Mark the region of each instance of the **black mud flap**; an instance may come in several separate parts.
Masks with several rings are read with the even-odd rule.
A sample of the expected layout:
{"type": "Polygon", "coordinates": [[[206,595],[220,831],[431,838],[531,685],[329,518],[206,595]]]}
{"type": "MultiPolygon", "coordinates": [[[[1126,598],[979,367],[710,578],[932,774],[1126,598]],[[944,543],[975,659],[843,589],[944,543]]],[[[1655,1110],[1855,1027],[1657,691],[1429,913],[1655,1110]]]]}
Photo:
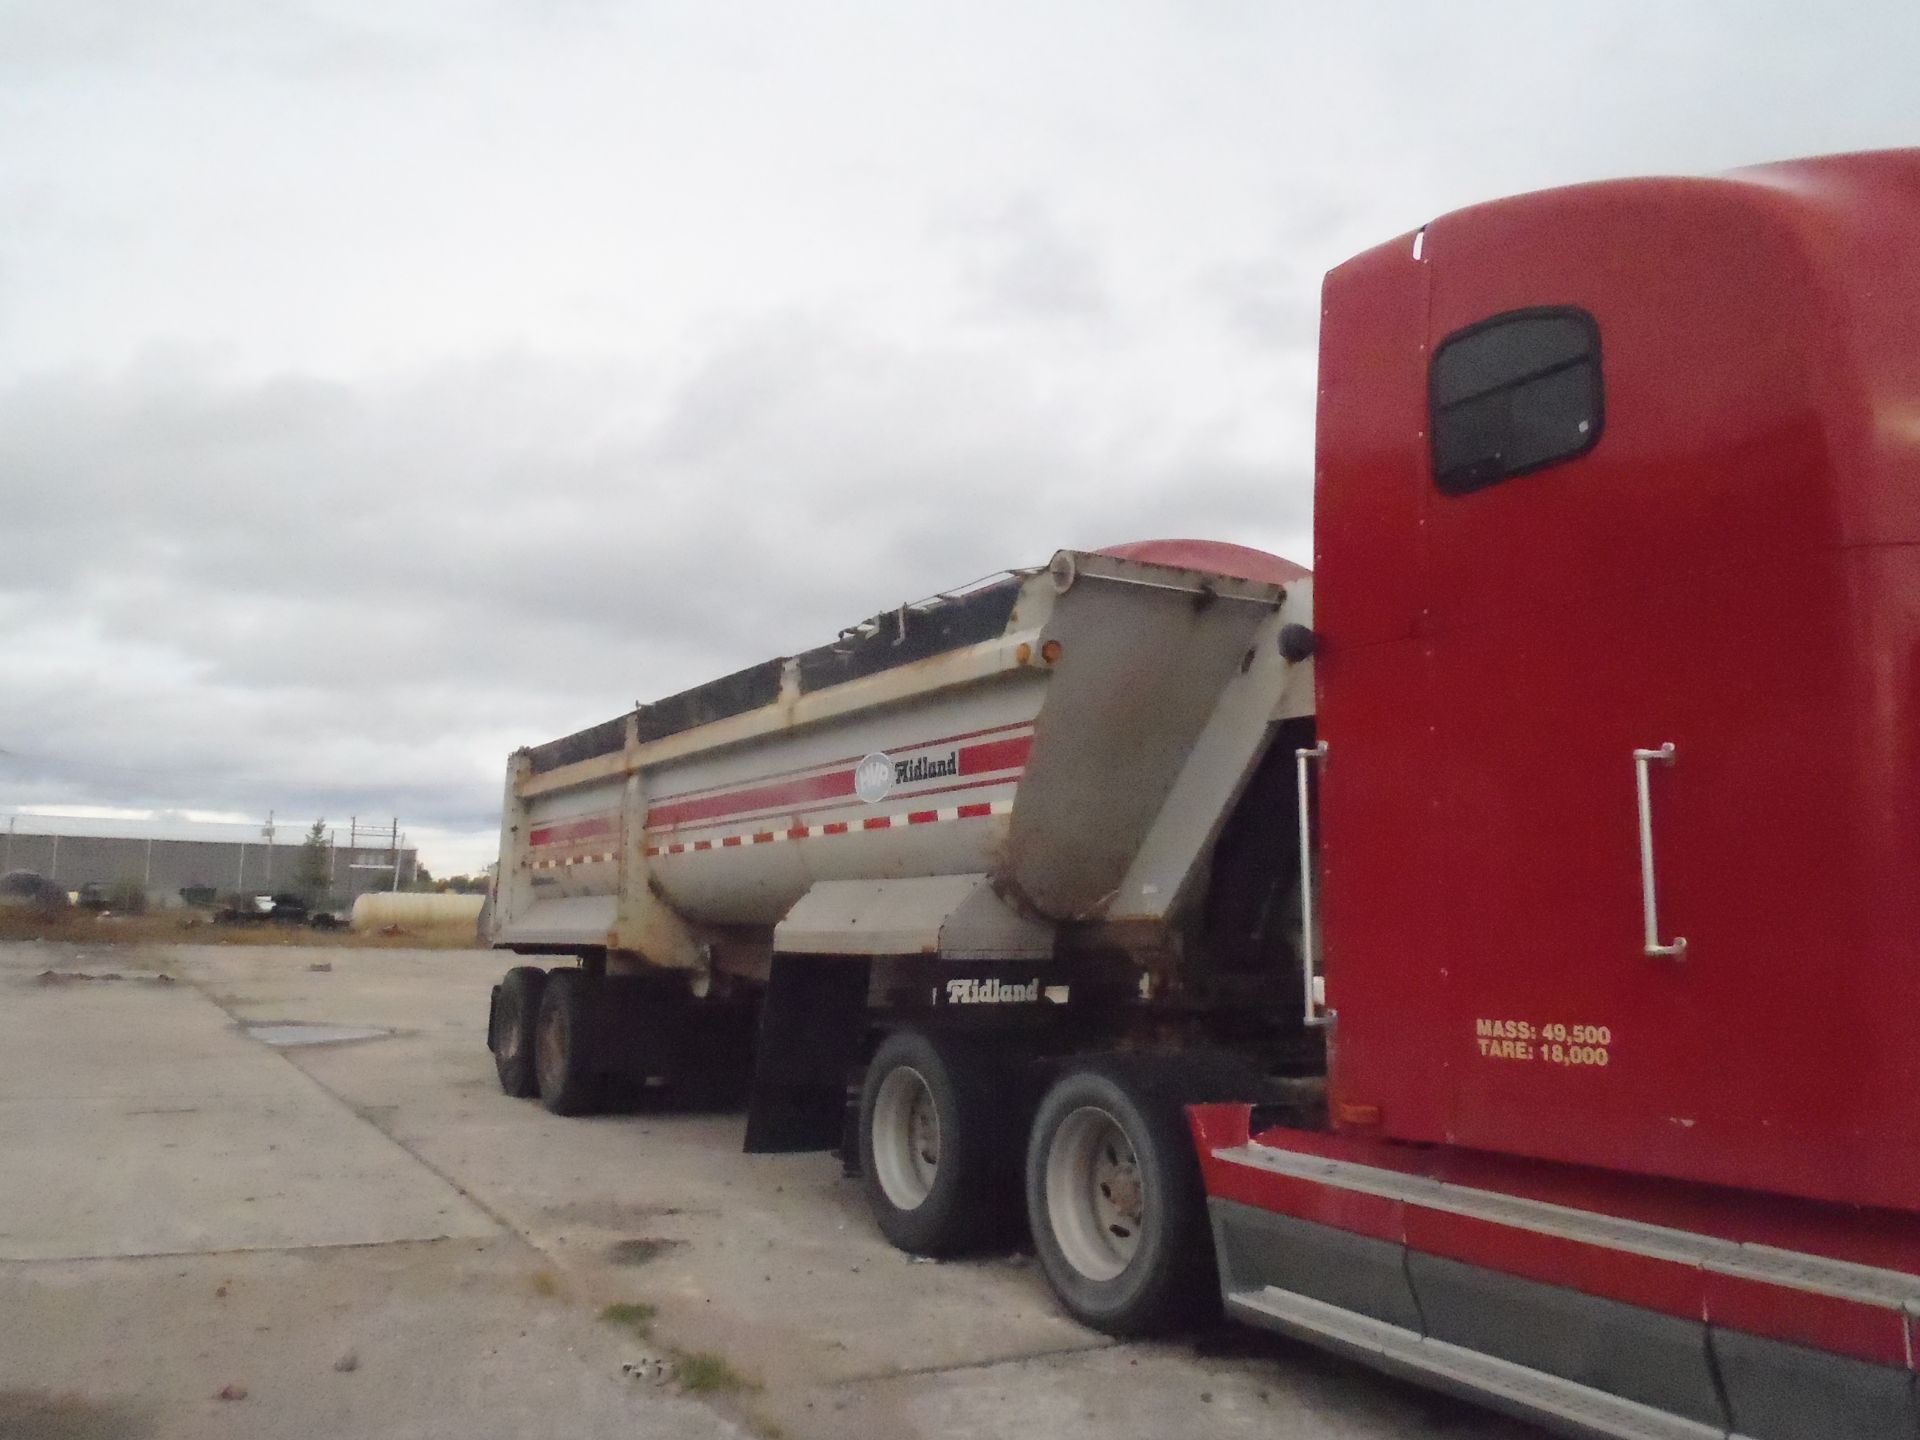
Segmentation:
{"type": "Polygon", "coordinates": [[[775,955],[761,1014],[744,1149],[748,1153],[775,1153],[835,1149],[841,1144],[849,1078],[859,1058],[867,1027],[870,963],[863,959],[775,955]]]}

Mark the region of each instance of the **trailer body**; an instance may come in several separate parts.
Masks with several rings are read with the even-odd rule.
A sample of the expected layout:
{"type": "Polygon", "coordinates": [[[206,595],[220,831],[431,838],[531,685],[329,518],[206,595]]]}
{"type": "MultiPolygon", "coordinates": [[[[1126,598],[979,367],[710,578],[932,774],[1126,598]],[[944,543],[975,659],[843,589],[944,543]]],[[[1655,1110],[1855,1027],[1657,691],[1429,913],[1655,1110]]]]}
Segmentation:
{"type": "Polygon", "coordinates": [[[1279,720],[1309,711],[1311,662],[1286,660],[1275,639],[1283,626],[1311,624],[1310,581],[1299,567],[1238,547],[1175,542],[1101,554],[1061,551],[1046,568],[1014,572],[876,617],[823,649],[777,660],[514,758],[508,782],[492,940],[511,949],[603,952],[615,967],[679,970],[702,992],[717,979],[764,983],[774,954],[1032,961],[1055,956],[1063,934],[1099,933],[1137,956],[1164,949],[1169,919],[1189,897],[1209,846],[1279,720]]]}

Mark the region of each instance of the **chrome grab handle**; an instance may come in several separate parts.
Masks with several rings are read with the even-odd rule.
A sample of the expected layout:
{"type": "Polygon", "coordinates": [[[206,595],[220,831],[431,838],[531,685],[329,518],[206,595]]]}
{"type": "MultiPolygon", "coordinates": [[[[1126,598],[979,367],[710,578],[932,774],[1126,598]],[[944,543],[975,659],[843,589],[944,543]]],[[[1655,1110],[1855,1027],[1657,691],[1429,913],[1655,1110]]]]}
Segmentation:
{"type": "Polygon", "coordinates": [[[1296,749],[1302,925],[1303,1021],[1308,1027],[1325,1026],[1333,1016],[1324,1004],[1320,979],[1315,970],[1315,956],[1317,949],[1314,873],[1309,796],[1310,765],[1317,760],[1325,760],[1329,745],[1323,740],[1312,747],[1296,749]]]}
{"type": "Polygon", "coordinates": [[[1652,827],[1649,768],[1654,763],[1670,765],[1675,761],[1676,747],[1671,741],[1655,749],[1641,748],[1632,751],[1635,764],[1644,930],[1644,952],[1648,957],[1683,959],[1688,942],[1678,935],[1669,943],[1662,943],[1659,937],[1652,827]]]}

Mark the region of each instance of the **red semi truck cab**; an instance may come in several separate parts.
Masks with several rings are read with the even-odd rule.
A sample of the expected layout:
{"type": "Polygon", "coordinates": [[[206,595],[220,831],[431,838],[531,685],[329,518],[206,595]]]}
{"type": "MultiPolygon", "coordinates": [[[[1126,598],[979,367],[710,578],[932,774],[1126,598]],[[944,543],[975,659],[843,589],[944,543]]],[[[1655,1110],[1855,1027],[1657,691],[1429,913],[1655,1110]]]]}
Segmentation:
{"type": "Polygon", "coordinates": [[[1573,187],[1458,211],[1339,267],[1325,281],[1316,542],[1326,983],[1335,1023],[1330,1092],[1340,1128],[1854,1204],[1915,1210],[1920,1202],[1920,383],[1920,151],[1770,165],[1717,180],[1640,180],[1573,187]]]}
{"type": "Polygon", "coordinates": [[[1196,1106],[1191,1112],[1228,1311],[1588,1436],[1750,1436],[1797,1440],[1920,1436],[1920,1042],[1920,150],[1767,165],[1714,180],[1653,179],[1583,185],[1464,209],[1340,265],[1324,283],[1316,493],[1315,597],[1320,949],[1329,1041],[1327,1128],[1277,1125],[1255,1106],[1196,1106]]]}

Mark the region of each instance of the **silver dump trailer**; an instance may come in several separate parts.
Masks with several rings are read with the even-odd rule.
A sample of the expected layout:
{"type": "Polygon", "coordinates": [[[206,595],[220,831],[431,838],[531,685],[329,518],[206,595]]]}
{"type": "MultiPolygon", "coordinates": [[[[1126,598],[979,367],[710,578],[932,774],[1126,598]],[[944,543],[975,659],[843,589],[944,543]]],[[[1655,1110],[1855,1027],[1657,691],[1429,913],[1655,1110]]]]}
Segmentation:
{"type": "Polygon", "coordinates": [[[525,955],[574,957],[556,969],[518,965],[496,989],[488,1034],[504,1088],[570,1114],[646,1090],[709,1098],[748,1095],[748,1149],[836,1148],[863,1172],[882,1229],[908,1249],[946,1251],[971,1241],[993,1213],[1018,1138],[1012,1118],[1048,1064],[1068,1055],[1151,1046],[1217,1059],[1258,1052],[1266,1070],[1318,1071],[1310,944],[1303,943],[1296,754],[1312,745],[1311,580],[1297,565],[1239,546],[1173,540],[1078,552],[884,611],[819,649],[766,662],[511,757],[490,942],[525,955]]]}

